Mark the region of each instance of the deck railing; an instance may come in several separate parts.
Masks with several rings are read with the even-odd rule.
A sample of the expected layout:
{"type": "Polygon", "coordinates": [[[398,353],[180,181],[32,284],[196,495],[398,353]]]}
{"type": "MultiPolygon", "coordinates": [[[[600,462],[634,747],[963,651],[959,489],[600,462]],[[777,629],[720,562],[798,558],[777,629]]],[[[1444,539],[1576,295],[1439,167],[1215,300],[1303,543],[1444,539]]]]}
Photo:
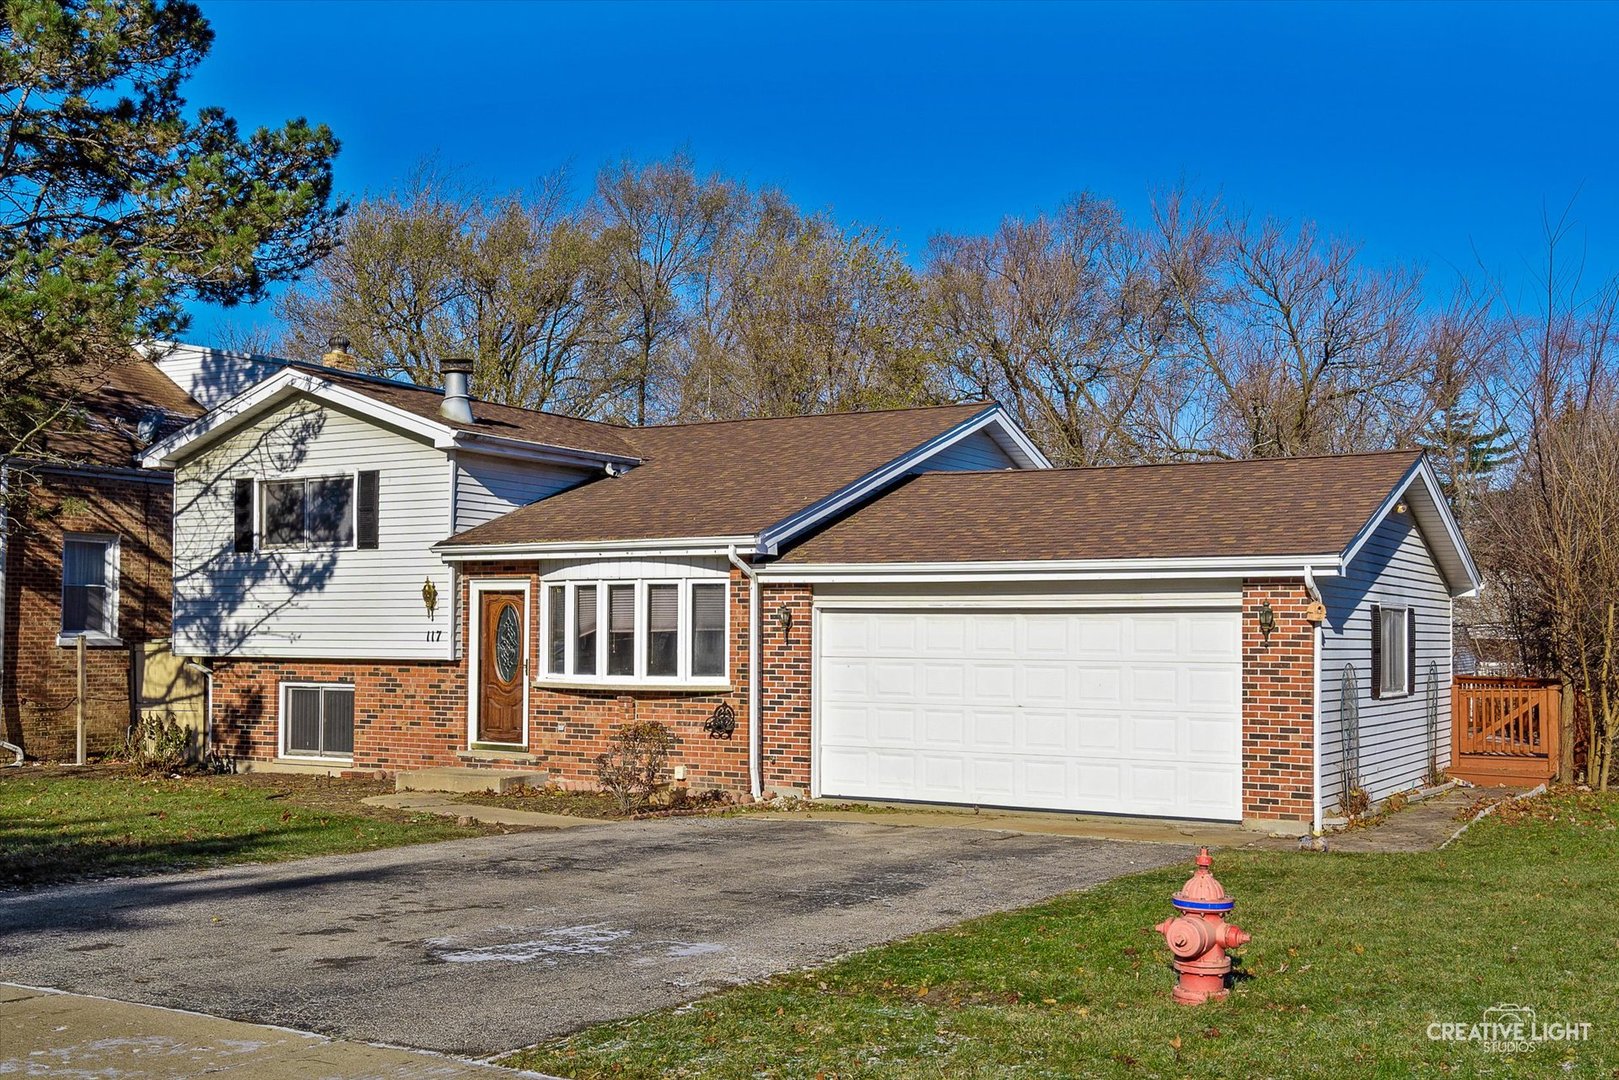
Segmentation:
{"type": "Polygon", "coordinates": [[[1466,755],[1486,755],[1516,758],[1543,758],[1554,764],[1558,760],[1560,728],[1560,689],[1557,683],[1538,679],[1470,676],[1457,676],[1453,681],[1453,754],[1459,757],[1466,755]]]}

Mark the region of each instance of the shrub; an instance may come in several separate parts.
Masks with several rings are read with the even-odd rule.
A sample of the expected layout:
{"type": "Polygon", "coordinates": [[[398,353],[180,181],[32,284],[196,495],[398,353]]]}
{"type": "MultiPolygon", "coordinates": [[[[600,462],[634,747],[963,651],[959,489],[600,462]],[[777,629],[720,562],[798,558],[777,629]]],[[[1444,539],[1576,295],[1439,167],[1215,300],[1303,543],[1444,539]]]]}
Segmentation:
{"type": "Polygon", "coordinates": [[[190,731],[178,723],[170,712],[144,714],[127,732],[120,756],[143,771],[170,773],[186,767],[191,761],[192,739],[190,731]]]}
{"type": "Polygon", "coordinates": [[[601,788],[612,794],[622,812],[630,813],[644,806],[657,788],[675,740],[671,731],[664,725],[653,720],[621,725],[610,750],[595,758],[601,788]]]}
{"type": "Polygon", "coordinates": [[[1352,787],[1342,797],[1340,807],[1345,817],[1351,820],[1358,820],[1364,817],[1370,809],[1371,803],[1369,795],[1362,787],[1352,787]]]}

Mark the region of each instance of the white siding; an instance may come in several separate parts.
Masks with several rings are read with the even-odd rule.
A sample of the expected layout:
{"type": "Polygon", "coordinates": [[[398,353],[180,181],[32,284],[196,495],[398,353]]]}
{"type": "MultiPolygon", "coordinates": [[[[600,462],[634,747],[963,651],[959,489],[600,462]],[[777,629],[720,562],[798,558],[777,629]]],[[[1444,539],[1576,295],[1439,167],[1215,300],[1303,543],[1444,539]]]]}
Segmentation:
{"type": "Polygon", "coordinates": [[[569,580],[647,580],[697,578],[726,578],[731,570],[726,557],[688,557],[690,558],[578,560],[548,560],[541,563],[541,576],[547,583],[569,580]]]}
{"type": "Polygon", "coordinates": [[[457,455],[455,532],[460,532],[584,482],[597,473],[553,465],[461,453],[457,455]]]}
{"type": "Polygon", "coordinates": [[[933,455],[912,469],[911,472],[998,470],[1018,467],[1014,461],[987,431],[980,430],[933,455]]]}
{"type": "Polygon", "coordinates": [[[1338,808],[1342,794],[1343,728],[1340,705],[1343,670],[1347,664],[1354,668],[1359,710],[1359,782],[1374,801],[1421,784],[1428,767],[1427,705],[1430,686],[1430,664],[1437,664],[1438,762],[1445,769],[1450,761],[1451,598],[1422,535],[1409,516],[1390,514],[1351,564],[1344,578],[1321,578],[1319,584],[1329,615],[1323,630],[1321,706],[1323,723],[1322,804],[1329,817],[1338,808]],[[1416,612],[1417,661],[1411,696],[1371,698],[1371,605],[1409,607],[1416,612]]]}
{"type": "Polygon", "coordinates": [[[282,370],[286,362],[275,358],[224,351],[189,345],[175,345],[155,355],[154,362],[160,371],[202,406],[210,409],[282,370]]]}
{"type": "Polygon", "coordinates": [[[451,572],[429,547],[447,536],[450,472],[444,453],[407,436],[308,399],[296,399],[181,466],[175,473],[174,651],[179,654],[362,659],[453,659],[455,591],[451,572]],[[234,479],[335,475],[364,469],[379,471],[379,548],[371,550],[233,552],[234,479]],[[430,620],[421,594],[427,579],[436,585],[438,610],[430,620]]]}

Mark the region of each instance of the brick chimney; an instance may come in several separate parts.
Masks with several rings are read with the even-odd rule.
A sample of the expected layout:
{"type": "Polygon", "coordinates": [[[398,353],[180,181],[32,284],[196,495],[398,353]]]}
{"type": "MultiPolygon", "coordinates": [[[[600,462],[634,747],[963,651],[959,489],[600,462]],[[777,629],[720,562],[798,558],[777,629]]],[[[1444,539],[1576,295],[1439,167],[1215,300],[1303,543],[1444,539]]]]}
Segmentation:
{"type": "Polygon", "coordinates": [[[350,339],[341,335],[333,335],[328,342],[328,350],[322,355],[322,364],[325,366],[351,372],[357,371],[357,365],[356,358],[348,352],[350,344],[350,339]]]}

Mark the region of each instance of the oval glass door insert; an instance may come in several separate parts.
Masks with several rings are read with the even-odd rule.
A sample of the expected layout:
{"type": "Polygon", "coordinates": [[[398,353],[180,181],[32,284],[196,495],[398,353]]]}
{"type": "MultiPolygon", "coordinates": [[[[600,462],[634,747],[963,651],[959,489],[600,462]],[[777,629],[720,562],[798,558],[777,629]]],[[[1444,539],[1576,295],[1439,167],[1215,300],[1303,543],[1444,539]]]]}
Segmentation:
{"type": "Polygon", "coordinates": [[[521,644],[521,633],[515,605],[507,605],[502,610],[497,622],[495,648],[496,673],[501,682],[511,682],[516,676],[520,660],[521,644]]]}

